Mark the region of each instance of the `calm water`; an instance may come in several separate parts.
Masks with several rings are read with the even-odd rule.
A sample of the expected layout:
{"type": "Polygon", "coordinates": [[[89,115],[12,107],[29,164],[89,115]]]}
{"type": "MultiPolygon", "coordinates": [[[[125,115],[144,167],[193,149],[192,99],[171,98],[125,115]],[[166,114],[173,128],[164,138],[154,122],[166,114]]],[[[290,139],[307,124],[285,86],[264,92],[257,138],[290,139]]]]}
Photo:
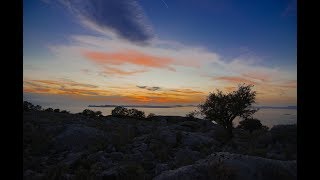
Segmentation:
{"type": "MultiPolygon", "coordinates": [[[[269,127],[280,124],[296,124],[297,120],[297,110],[295,109],[261,109],[256,113],[255,113],[254,117],[259,119],[263,125],[265,125],[269,127]]],[[[153,113],[157,115],[179,116],[184,116],[188,113],[196,109],[196,107],[179,107],[175,108],[136,108],[139,110],[144,111],[147,116],[149,113],[153,113]]],[[[110,107],[72,107],[64,108],[60,107],[60,109],[65,109],[71,112],[72,113],[76,113],[81,112],[85,109],[90,109],[96,111],[100,111],[105,115],[110,115],[112,110],[114,109],[113,107],[109,108],[110,107]]],[[[239,119],[236,119],[234,122],[235,125],[238,125],[239,119]]]]}

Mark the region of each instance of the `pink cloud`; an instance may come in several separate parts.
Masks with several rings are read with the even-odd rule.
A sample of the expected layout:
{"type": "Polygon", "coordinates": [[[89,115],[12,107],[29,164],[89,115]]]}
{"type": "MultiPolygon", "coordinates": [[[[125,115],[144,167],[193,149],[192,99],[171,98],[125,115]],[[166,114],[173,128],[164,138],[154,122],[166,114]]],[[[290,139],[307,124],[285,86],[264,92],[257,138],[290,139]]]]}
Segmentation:
{"type": "Polygon", "coordinates": [[[132,50],[128,50],[126,51],[110,53],[101,52],[93,51],[87,51],[82,54],[89,60],[96,63],[104,65],[118,65],[127,64],[125,63],[131,64],[148,67],[157,68],[166,68],[173,71],[176,70],[169,66],[173,63],[173,59],[165,57],[163,57],[155,56],[136,51],[132,50]]]}

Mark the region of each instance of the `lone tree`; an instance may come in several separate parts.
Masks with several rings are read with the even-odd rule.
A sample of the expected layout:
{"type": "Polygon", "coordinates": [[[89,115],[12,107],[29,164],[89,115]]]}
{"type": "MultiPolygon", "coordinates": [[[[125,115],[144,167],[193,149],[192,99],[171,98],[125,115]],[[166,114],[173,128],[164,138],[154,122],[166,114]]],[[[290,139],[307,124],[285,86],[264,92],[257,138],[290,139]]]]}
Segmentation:
{"type": "Polygon", "coordinates": [[[255,103],[256,92],[252,90],[253,85],[240,84],[237,90],[229,93],[224,93],[218,89],[217,92],[210,93],[208,97],[204,103],[199,105],[200,113],[204,115],[206,119],[212,120],[223,126],[227,131],[230,138],[234,137],[232,131],[233,127],[233,120],[237,117],[241,118],[246,119],[252,116],[258,109],[253,108],[251,104],[255,103]]]}

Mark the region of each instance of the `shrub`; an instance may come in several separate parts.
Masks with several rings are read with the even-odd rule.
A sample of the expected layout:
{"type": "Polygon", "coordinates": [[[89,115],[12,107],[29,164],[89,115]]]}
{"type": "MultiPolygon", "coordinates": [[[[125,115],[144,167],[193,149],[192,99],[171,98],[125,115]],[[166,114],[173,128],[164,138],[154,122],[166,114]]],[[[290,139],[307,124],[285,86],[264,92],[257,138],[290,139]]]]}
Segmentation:
{"type": "Polygon", "coordinates": [[[33,104],[27,101],[24,101],[23,104],[23,111],[27,112],[34,111],[41,111],[42,107],[39,105],[34,106],[33,104]]]}
{"type": "Polygon", "coordinates": [[[116,106],[118,107],[114,107],[116,108],[112,110],[112,116],[119,117],[129,117],[139,119],[144,119],[145,117],[145,113],[142,111],[140,111],[136,109],[128,109],[121,106],[116,106]]]}
{"type": "Polygon", "coordinates": [[[154,113],[150,113],[147,117],[147,118],[151,118],[155,116],[155,114],[154,113]]]}
{"type": "Polygon", "coordinates": [[[95,116],[99,117],[103,116],[101,111],[96,111],[95,114],[95,116]]]}
{"type": "Polygon", "coordinates": [[[252,118],[248,118],[244,120],[239,122],[239,126],[238,127],[242,129],[247,130],[251,133],[255,130],[258,130],[263,128],[263,126],[260,121],[260,120],[252,118]]]}
{"type": "Polygon", "coordinates": [[[92,110],[88,109],[86,109],[82,111],[84,112],[80,113],[85,116],[94,117],[98,117],[102,116],[102,112],[100,111],[96,111],[96,112],[92,110]]]}
{"type": "Polygon", "coordinates": [[[60,111],[60,109],[54,109],[55,114],[56,113],[59,113],[60,111]]]}
{"type": "Polygon", "coordinates": [[[145,113],[142,111],[140,111],[136,109],[129,109],[128,111],[128,115],[126,116],[134,118],[141,119],[145,118],[145,113]]]}
{"type": "Polygon", "coordinates": [[[65,113],[69,114],[71,112],[64,110],[62,110],[61,113],[65,113]]]}
{"type": "Polygon", "coordinates": [[[43,111],[49,112],[53,112],[54,110],[52,108],[48,108],[43,111]]]}
{"type": "Polygon", "coordinates": [[[127,116],[128,112],[129,111],[125,108],[121,106],[117,106],[117,108],[116,106],[114,110],[113,108],[111,115],[112,113],[112,116],[119,117],[123,117],[127,116]]]}

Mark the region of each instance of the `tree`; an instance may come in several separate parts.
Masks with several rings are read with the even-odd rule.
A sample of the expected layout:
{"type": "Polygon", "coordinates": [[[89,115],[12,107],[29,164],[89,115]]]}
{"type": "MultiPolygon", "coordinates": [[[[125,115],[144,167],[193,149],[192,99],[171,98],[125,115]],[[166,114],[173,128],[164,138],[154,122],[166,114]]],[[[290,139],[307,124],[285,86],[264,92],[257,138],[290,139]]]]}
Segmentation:
{"type": "Polygon", "coordinates": [[[48,108],[43,111],[49,112],[53,112],[54,110],[52,108],[48,108]]]}
{"type": "Polygon", "coordinates": [[[121,106],[117,106],[117,108],[116,106],[114,110],[113,108],[111,115],[112,113],[112,116],[119,117],[123,117],[128,115],[128,110],[125,108],[121,106]]]}
{"type": "Polygon", "coordinates": [[[41,111],[42,109],[42,107],[40,105],[36,105],[34,108],[35,111],[41,111]]]}
{"type": "Polygon", "coordinates": [[[54,112],[59,113],[60,111],[60,109],[54,109],[54,112]]]}
{"type": "Polygon", "coordinates": [[[253,85],[248,85],[243,84],[239,85],[237,90],[229,93],[224,93],[218,89],[217,92],[210,93],[208,97],[204,103],[199,105],[200,113],[204,115],[207,120],[212,120],[221,125],[226,129],[230,138],[234,137],[232,131],[233,127],[233,120],[237,117],[243,118],[245,119],[251,117],[258,109],[253,108],[251,104],[255,103],[256,92],[252,90],[253,85]]]}
{"type": "Polygon", "coordinates": [[[83,109],[82,115],[89,116],[90,117],[94,117],[95,116],[95,112],[94,111],[89,109],[85,109],[84,111],[83,109]]]}
{"type": "Polygon", "coordinates": [[[142,111],[140,111],[136,109],[129,109],[128,112],[127,116],[130,117],[138,119],[144,119],[145,117],[145,113],[142,111]]]}
{"type": "Polygon", "coordinates": [[[24,101],[23,104],[23,111],[29,112],[30,111],[41,111],[42,107],[39,105],[34,106],[33,104],[27,101],[24,101]]]}
{"type": "Polygon", "coordinates": [[[253,118],[248,118],[244,120],[239,122],[238,128],[245,129],[243,130],[248,130],[251,134],[254,130],[263,129],[263,125],[261,124],[260,120],[253,118]]]}

